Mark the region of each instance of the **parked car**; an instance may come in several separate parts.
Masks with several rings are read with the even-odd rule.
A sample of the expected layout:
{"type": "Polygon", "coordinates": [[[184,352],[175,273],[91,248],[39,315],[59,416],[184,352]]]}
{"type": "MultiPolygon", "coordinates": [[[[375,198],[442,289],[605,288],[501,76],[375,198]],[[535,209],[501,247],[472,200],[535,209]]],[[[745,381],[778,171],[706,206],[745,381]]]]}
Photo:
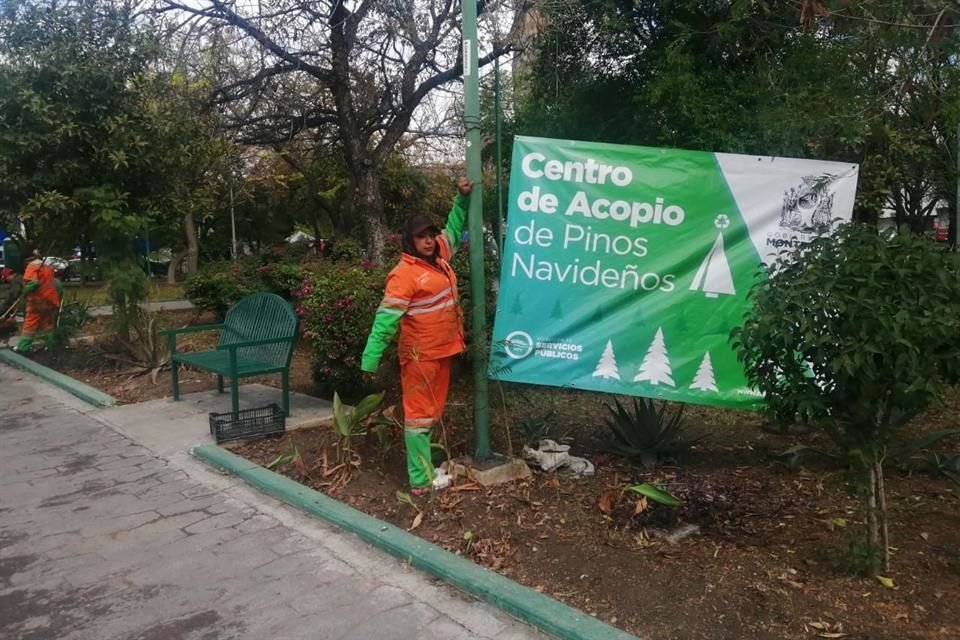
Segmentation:
{"type": "Polygon", "coordinates": [[[50,266],[54,269],[56,278],[63,280],[66,274],[69,264],[67,260],[56,256],[49,256],[44,259],[43,263],[50,266]]]}

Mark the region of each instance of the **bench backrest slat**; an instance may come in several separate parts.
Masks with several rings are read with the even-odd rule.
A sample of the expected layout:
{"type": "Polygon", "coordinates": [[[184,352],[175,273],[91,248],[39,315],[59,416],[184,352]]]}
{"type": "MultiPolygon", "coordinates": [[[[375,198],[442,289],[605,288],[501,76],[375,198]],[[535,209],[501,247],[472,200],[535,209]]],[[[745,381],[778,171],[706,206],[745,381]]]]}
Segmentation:
{"type": "Polygon", "coordinates": [[[221,334],[219,345],[275,338],[288,337],[295,338],[289,342],[249,347],[244,347],[237,350],[239,356],[253,359],[277,367],[288,367],[290,363],[299,325],[298,318],[288,302],[273,293],[257,293],[243,298],[228,310],[224,322],[225,327],[221,334]]]}

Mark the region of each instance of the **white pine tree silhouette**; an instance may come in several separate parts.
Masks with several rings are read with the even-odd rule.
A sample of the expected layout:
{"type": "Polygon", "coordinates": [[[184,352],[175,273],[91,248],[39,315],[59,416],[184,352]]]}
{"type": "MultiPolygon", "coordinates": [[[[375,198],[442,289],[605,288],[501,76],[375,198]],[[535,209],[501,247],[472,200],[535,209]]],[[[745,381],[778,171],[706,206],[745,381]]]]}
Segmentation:
{"type": "Polygon", "coordinates": [[[718,391],[716,384],[715,376],[709,352],[706,352],[700,364],[694,380],[690,386],[691,389],[706,391],[718,391]]]}
{"type": "Polygon", "coordinates": [[[635,382],[646,381],[654,385],[665,384],[674,388],[671,368],[663,336],[662,326],[657,331],[654,339],[634,379],[635,382]]]}
{"type": "Polygon", "coordinates": [[[736,293],[729,265],[725,254],[723,236],[719,233],[715,242],[701,264],[690,287],[691,291],[702,290],[707,298],[717,298],[720,294],[732,295],[736,293]]]}
{"type": "Polygon", "coordinates": [[[604,351],[592,375],[594,377],[601,377],[607,379],[613,379],[620,380],[620,377],[612,344],[612,340],[608,340],[604,351]]]}

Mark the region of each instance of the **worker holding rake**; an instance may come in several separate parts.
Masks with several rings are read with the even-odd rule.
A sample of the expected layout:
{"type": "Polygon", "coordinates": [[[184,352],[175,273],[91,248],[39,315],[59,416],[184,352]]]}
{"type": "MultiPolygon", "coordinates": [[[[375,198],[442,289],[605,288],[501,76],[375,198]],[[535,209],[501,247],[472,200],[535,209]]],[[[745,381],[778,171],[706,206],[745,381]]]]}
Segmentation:
{"type": "Polygon", "coordinates": [[[23,280],[23,294],[26,300],[26,313],[19,340],[15,348],[16,351],[27,351],[35,339],[42,338],[49,340],[55,327],[57,311],[60,307],[61,297],[53,268],[49,265],[45,264],[38,250],[34,250],[32,258],[25,270],[23,280]]]}

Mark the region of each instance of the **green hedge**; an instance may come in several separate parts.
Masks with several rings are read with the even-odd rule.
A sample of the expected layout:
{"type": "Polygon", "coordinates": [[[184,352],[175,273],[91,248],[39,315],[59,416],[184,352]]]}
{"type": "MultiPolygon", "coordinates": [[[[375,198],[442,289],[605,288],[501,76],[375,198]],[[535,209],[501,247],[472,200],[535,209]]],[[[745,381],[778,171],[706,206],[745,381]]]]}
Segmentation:
{"type": "Polygon", "coordinates": [[[264,257],[259,260],[247,258],[234,262],[218,262],[207,264],[196,273],[189,276],[185,284],[185,295],[195,307],[214,312],[219,318],[223,317],[230,306],[249,294],[265,291],[275,293],[288,300],[293,300],[292,291],[300,286],[311,265],[294,262],[262,263],[264,257]]]}

